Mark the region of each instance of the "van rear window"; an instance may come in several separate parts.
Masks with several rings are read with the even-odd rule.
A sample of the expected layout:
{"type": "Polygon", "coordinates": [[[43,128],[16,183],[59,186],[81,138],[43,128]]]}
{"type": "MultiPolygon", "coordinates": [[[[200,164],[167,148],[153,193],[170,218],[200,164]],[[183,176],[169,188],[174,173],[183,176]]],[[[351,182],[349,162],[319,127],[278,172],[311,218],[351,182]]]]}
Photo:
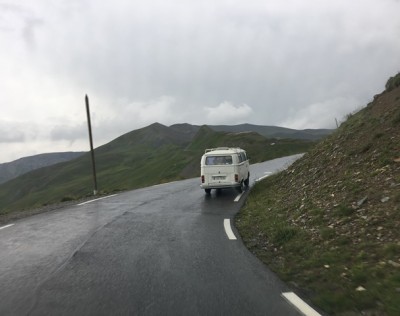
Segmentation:
{"type": "Polygon", "coordinates": [[[205,158],[207,159],[206,160],[205,164],[208,165],[231,165],[232,163],[232,156],[209,156],[205,158]]]}

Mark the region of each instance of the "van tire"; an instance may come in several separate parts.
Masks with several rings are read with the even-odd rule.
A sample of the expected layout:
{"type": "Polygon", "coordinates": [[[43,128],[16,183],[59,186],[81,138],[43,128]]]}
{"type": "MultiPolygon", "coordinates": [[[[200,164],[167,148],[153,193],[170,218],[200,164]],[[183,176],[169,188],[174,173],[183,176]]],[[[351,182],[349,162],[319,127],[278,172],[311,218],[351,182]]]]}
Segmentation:
{"type": "Polygon", "coordinates": [[[250,179],[250,175],[248,172],[248,177],[247,178],[244,182],[245,186],[248,187],[249,185],[250,179]]]}
{"type": "Polygon", "coordinates": [[[208,195],[211,193],[211,189],[205,189],[205,193],[208,195]]]}

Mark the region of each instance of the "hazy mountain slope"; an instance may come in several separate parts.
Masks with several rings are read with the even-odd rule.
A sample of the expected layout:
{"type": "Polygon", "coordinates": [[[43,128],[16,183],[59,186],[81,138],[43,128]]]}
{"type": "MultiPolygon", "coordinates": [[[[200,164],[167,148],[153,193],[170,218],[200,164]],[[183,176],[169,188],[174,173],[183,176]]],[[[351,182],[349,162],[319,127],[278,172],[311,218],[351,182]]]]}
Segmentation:
{"type": "MultiPolygon", "coordinates": [[[[289,139],[315,140],[319,140],[331,134],[334,130],[330,129],[308,129],[300,130],[287,128],[283,127],[273,126],[265,126],[250,124],[240,124],[238,125],[208,125],[213,131],[230,132],[236,133],[243,132],[255,132],[267,138],[289,139]]],[[[199,130],[200,126],[193,125],[187,124],[178,124],[170,126],[186,133],[193,135],[199,130]]]]}
{"type": "MultiPolygon", "coordinates": [[[[252,162],[260,161],[285,155],[307,151],[315,143],[298,140],[269,140],[256,133],[236,133],[216,132],[206,126],[200,127],[197,131],[189,125],[182,124],[178,126],[167,127],[156,123],[144,128],[133,131],[121,136],[109,143],[99,147],[95,151],[98,187],[101,192],[109,192],[137,188],[168,181],[198,176],[200,159],[206,148],[221,146],[229,146],[242,147],[248,150],[252,162]]],[[[88,153],[72,161],[33,171],[10,181],[0,186],[0,213],[57,202],[63,200],[81,197],[92,193],[93,189],[90,157],[88,153]]]]}
{"type": "Polygon", "coordinates": [[[251,193],[246,206],[238,217],[236,223],[247,246],[284,279],[326,311],[332,314],[358,315],[362,311],[375,315],[400,315],[400,125],[400,86],[376,96],[373,101],[360,111],[349,116],[336,132],[320,143],[287,170],[258,184],[251,193]]]}
{"type": "Polygon", "coordinates": [[[163,125],[159,123],[154,123],[148,126],[125,134],[117,138],[111,142],[105,145],[98,148],[97,150],[101,152],[104,151],[108,151],[114,148],[122,149],[122,147],[127,146],[140,146],[142,145],[150,147],[155,148],[168,144],[173,145],[184,145],[189,143],[193,137],[193,134],[181,132],[178,128],[171,128],[163,125]]]}
{"type": "Polygon", "coordinates": [[[0,184],[12,179],[32,170],[71,160],[81,156],[85,152],[60,152],[58,153],[48,153],[42,154],[21,158],[11,162],[5,163],[0,164],[0,184]]]}
{"type": "Polygon", "coordinates": [[[200,126],[184,123],[182,124],[175,124],[170,126],[170,128],[180,133],[186,135],[191,141],[200,129],[200,126]]]}
{"type": "MultiPolygon", "coordinates": [[[[199,130],[200,126],[183,123],[184,124],[175,124],[168,127],[158,123],[154,123],[148,127],[123,135],[108,145],[118,147],[119,143],[123,143],[126,139],[130,139],[130,143],[140,142],[145,143],[151,143],[155,148],[158,144],[172,143],[178,145],[186,144],[190,142],[199,130]]],[[[85,152],[66,152],[64,153],[49,153],[28,157],[21,158],[12,162],[0,164],[0,184],[30,171],[76,158],[85,152]]],[[[262,126],[247,124],[230,126],[225,125],[215,126],[210,126],[213,131],[236,132],[246,132],[250,131],[258,133],[267,138],[278,138],[283,139],[287,138],[309,140],[319,140],[333,131],[326,129],[304,130],[297,130],[279,127],[269,126],[262,126]]]]}
{"type": "Polygon", "coordinates": [[[200,158],[206,148],[210,148],[222,146],[235,147],[239,147],[245,149],[250,159],[251,163],[255,163],[280,157],[299,153],[307,151],[316,143],[313,142],[300,140],[274,139],[268,139],[254,132],[242,132],[236,133],[216,132],[208,126],[204,125],[199,130],[192,142],[185,148],[185,152],[189,152],[193,153],[193,160],[187,164],[180,174],[183,177],[199,176],[199,171],[200,158]]]}
{"type": "Polygon", "coordinates": [[[253,131],[265,137],[270,138],[288,138],[295,139],[314,140],[318,140],[325,137],[334,131],[330,129],[311,129],[299,130],[281,127],[275,126],[264,126],[249,124],[231,125],[210,125],[209,127],[216,131],[239,132],[253,131]]]}

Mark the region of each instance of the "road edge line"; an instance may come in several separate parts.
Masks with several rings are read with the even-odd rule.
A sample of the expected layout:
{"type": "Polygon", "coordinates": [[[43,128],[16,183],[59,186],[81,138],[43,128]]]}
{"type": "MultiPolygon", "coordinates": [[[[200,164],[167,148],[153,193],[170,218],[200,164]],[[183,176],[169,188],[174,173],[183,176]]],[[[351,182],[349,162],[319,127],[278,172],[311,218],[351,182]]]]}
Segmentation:
{"type": "Polygon", "coordinates": [[[265,175],[255,180],[255,182],[258,182],[270,176],[272,174],[268,174],[266,175],[265,175]]]}
{"type": "Polygon", "coordinates": [[[230,219],[224,219],[224,226],[225,232],[229,239],[231,240],[235,240],[237,239],[232,230],[230,223],[230,219]]]}
{"type": "Polygon", "coordinates": [[[0,227],[0,230],[10,227],[16,224],[10,224],[0,227]]]}
{"type": "Polygon", "coordinates": [[[115,194],[111,195],[95,199],[89,201],[83,202],[79,204],[77,204],[77,206],[81,206],[86,204],[100,200],[112,197],[117,195],[119,194],[115,194]]]}
{"type": "Polygon", "coordinates": [[[282,296],[299,311],[304,315],[307,316],[323,316],[320,314],[311,307],[306,303],[298,296],[293,292],[285,292],[281,294],[283,295],[282,296]]]}

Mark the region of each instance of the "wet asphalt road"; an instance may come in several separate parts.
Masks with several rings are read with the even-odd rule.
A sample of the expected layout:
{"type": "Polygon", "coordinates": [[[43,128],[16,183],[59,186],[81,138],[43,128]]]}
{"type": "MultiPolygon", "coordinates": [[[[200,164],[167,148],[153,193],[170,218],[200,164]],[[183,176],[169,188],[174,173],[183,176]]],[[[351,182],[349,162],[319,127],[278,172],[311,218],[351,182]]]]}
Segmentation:
{"type": "MultiPolygon", "coordinates": [[[[225,190],[218,194],[213,190],[211,196],[206,196],[199,186],[199,179],[191,179],[123,193],[103,199],[20,220],[0,230],[0,315],[299,315],[280,295],[289,289],[245,248],[240,239],[230,241],[224,229],[224,219],[233,219],[246,195],[238,203],[234,201],[238,194],[235,190],[225,190]]],[[[275,160],[251,166],[251,184],[256,179],[282,168],[296,158],[290,157],[275,160]]],[[[232,227],[234,234],[239,237],[238,232],[232,227]]]]}

